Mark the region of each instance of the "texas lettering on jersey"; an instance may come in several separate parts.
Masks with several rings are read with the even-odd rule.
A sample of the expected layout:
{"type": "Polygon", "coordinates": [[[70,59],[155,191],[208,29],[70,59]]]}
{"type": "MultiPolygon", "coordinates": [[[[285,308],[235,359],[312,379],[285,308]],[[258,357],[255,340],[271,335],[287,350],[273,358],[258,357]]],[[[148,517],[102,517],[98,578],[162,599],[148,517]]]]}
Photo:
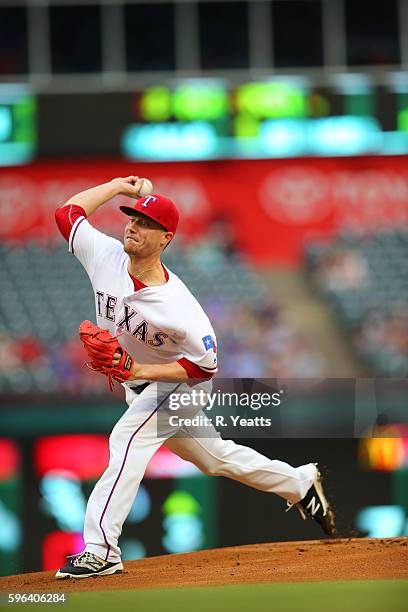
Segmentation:
{"type": "Polygon", "coordinates": [[[109,321],[116,322],[118,329],[130,334],[137,339],[154,347],[163,346],[168,335],[162,331],[154,331],[150,332],[149,327],[149,323],[141,318],[135,310],[129,304],[123,303],[123,309],[117,318],[115,314],[115,309],[118,298],[98,290],[96,293],[97,312],[99,316],[109,321]]]}
{"type": "Polygon", "coordinates": [[[56,218],[60,231],[68,241],[69,250],[80,261],[88,275],[94,290],[97,324],[117,336],[120,344],[139,363],[157,364],[177,361],[187,372],[190,378],[210,378],[217,370],[217,351],[214,331],[208,318],[201,306],[179,277],[162,264],[166,279],[162,285],[147,286],[133,278],[128,271],[128,257],[121,242],[99,231],[88,222],[84,210],[79,206],[69,205],[56,210],[56,218]]]}

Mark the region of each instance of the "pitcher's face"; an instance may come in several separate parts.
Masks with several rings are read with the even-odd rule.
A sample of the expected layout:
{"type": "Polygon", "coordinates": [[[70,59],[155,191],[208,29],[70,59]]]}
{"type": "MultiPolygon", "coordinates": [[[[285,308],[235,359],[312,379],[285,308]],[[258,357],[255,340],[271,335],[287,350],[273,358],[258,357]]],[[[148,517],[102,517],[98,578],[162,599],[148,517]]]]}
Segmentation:
{"type": "Polygon", "coordinates": [[[130,217],[125,229],[124,240],[124,250],[130,256],[146,257],[157,253],[159,255],[167,244],[169,243],[173,236],[173,232],[168,232],[159,223],[140,213],[136,213],[130,217]]]}

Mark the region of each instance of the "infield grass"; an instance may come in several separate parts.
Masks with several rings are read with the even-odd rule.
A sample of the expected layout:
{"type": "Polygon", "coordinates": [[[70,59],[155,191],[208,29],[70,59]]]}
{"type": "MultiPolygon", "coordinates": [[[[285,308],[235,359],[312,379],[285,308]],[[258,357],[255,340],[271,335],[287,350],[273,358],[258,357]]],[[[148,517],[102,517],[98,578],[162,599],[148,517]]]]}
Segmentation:
{"type": "MultiPolygon", "coordinates": [[[[226,586],[96,592],[85,592],[68,594],[68,603],[56,606],[62,612],[120,612],[124,611],[145,612],[262,612],[266,611],[287,612],[408,612],[408,580],[390,580],[374,581],[357,581],[234,585],[226,586]]],[[[56,605],[20,605],[12,605],[20,610],[48,610],[56,605]]],[[[0,608],[10,610],[9,604],[0,608]]]]}

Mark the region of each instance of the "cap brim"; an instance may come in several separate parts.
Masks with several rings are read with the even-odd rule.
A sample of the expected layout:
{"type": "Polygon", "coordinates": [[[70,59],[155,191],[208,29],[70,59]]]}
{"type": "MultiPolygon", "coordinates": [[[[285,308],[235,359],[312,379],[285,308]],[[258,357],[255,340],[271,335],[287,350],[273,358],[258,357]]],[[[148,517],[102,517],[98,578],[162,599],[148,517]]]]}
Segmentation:
{"type": "MultiPolygon", "coordinates": [[[[119,206],[120,210],[125,214],[129,216],[133,216],[135,213],[142,214],[143,214],[133,208],[125,206],[119,206]]],[[[146,214],[145,216],[147,216],[146,214]]]]}
{"type": "Polygon", "coordinates": [[[144,216],[151,220],[156,222],[163,230],[168,231],[170,231],[164,226],[156,219],[148,214],[138,210],[131,207],[123,206],[119,207],[122,212],[128,216],[133,216],[136,214],[144,216]]]}

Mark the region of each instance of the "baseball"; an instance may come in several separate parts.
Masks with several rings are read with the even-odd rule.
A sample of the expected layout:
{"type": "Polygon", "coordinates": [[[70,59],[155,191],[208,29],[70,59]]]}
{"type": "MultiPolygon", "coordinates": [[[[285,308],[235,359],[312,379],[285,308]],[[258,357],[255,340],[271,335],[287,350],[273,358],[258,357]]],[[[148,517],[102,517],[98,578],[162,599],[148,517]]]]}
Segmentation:
{"type": "Polygon", "coordinates": [[[144,197],[148,195],[153,192],[153,187],[152,183],[149,179],[145,178],[141,178],[137,180],[136,185],[138,188],[138,193],[139,197],[144,197]]]}

